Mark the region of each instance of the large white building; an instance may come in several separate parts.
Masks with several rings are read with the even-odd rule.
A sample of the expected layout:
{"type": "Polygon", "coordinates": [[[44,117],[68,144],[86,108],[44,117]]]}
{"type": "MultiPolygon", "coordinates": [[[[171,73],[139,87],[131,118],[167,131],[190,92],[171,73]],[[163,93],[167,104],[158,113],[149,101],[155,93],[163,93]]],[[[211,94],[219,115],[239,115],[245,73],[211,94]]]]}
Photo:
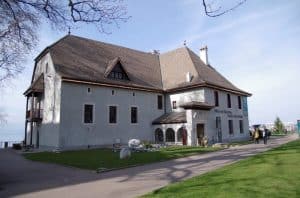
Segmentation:
{"type": "Polygon", "coordinates": [[[249,137],[248,128],[249,129],[247,99],[251,94],[239,89],[227,80],[210,65],[208,61],[206,47],[200,50],[200,56],[197,55],[186,46],[172,51],[160,54],[156,52],[149,53],[87,39],[71,35],[67,35],[41,52],[36,59],[31,84],[24,94],[27,98],[25,129],[25,141],[27,145],[33,145],[37,147],[66,149],[83,148],[90,146],[106,146],[116,142],[127,143],[129,139],[135,138],[155,142],[164,142],[172,144],[199,145],[206,135],[210,143],[245,139],[249,137]]]}

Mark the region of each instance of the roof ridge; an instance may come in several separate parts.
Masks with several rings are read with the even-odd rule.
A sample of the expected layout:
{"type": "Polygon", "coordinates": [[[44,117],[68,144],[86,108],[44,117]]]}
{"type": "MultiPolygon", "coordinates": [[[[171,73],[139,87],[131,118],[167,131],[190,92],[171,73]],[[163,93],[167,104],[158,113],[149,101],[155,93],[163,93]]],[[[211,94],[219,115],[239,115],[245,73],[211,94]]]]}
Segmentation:
{"type": "Polygon", "coordinates": [[[160,76],[161,84],[162,89],[164,89],[163,80],[162,72],[162,68],[160,60],[160,56],[158,54],[157,56],[159,67],[160,76]]]}
{"type": "Polygon", "coordinates": [[[70,36],[73,36],[68,34],[64,36],[55,42],[49,45],[39,54],[38,55],[34,60],[36,61],[48,50],[49,50],[60,42],[66,38],[70,36]]]}
{"type": "MultiPolygon", "coordinates": [[[[191,59],[191,54],[195,56],[198,56],[196,57],[200,59],[199,60],[203,63],[203,66],[205,66],[210,69],[211,69],[219,75],[225,80],[229,83],[235,88],[241,90],[238,88],[232,83],[224,76],[213,67],[209,64],[208,65],[203,62],[200,57],[191,50],[188,47],[188,52],[192,62],[193,62],[194,65],[196,65],[193,59],[192,57],[191,59]]],[[[205,83],[209,83],[214,84],[214,82],[212,82],[202,79],[205,83]]],[[[196,70],[198,74],[199,75],[200,75],[198,70],[196,68],[196,70]]]]}
{"type": "Polygon", "coordinates": [[[73,37],[80,39],[89,41],[98,43],[106,45],[111,45],[109,46],[117,47],[125,49],[130,50],[137,52],[146,54],[154,56],[155,54],[150,53],[152,52],[147,52],[136,49],[131,48],[122,46],[117,44],[110,43],[104,42],[89,38],[87,38],[75,35],[70,35],[73,37]]]}
{"type": "Polygon", "coordinates": [[[170,53],[172,53],[176,51],[184,48],[189,48],[185,46],[183,47],[175,48],[175,49],[164,52],[158,55],[164,55],[170,53]]]}
{"type": "MultiPolygon", "coordinates": [[[[203,81],[205,83],[206,82],[201,76],[198,70],[199,69],[196,69],[195,65],[196,65],[192,57],[191,58],[191,53],[195,54],[197,57],[198,57],[192,50],[187,47],[185,47],[189,57],[194,67],[194,68],[196,71],[201,81],[203,81]]],[[[198,58],[202,61],[200,58],[200,57],[198,58]]]]}

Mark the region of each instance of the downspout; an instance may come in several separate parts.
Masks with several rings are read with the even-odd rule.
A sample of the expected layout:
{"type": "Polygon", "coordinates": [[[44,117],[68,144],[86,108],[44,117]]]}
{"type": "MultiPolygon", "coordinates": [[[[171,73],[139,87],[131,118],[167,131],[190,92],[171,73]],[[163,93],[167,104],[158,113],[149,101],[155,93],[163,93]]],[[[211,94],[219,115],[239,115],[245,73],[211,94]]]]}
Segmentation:
{"type": "Polygon", "coordinates": [[[26,102],[25,117],[25,129],[24,140],[24,144],[27,145],[27,128],[28,122],[27,118],[28,104],[28,96],[26,96],[26,102]]]}
{"type": "Polygon", "coordinates": [[[33,134],[32,135],[33,131],[33,120],[34,108],[33,110],[34,106],[33,107],[34,103],[34,95],[32,92],[31,101],[31,110],[30,117],[31,121],[30,126],[31,130],[30,128],[30,145],[32,145],[32,140],[33,136],[32,138],[33,134]]]}

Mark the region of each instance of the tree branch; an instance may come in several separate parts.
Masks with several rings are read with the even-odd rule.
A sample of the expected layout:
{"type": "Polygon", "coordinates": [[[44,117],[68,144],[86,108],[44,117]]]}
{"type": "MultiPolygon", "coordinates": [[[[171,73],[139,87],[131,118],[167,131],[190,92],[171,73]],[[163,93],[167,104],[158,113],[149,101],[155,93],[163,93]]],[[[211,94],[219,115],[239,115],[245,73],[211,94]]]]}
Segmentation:
{"type": "Polygon", "coordinates": [[[246,2],[248,0],[241,0],[234,6],[221,12],[220,11],[222,7],[220,6],[216,9],[212,10],[211,5],[212,4],[207,3],[206,0],[202,0],[202,2],[204,9],[206,15],[210,17],[217,17],[225,14],[229,12],[234,10],[246,2]]]}

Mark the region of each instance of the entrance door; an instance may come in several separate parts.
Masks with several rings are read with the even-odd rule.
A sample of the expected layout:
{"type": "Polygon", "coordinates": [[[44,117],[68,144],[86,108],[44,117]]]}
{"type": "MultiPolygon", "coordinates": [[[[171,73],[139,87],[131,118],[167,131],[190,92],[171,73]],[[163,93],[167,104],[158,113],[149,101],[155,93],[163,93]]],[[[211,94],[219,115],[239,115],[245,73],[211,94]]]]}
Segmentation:
{"type": "Polygon", "coordinates": [[[203,145],[204,131],[204,124],[197,124],[197,135],[198,145],[204,146],[203,145]]]}
{"type": "Polygon", "coordinates": [[[187,145],[187,133],[186,129],[183,129],[182,134],[182,143],[183,145],[187,145]]]}

